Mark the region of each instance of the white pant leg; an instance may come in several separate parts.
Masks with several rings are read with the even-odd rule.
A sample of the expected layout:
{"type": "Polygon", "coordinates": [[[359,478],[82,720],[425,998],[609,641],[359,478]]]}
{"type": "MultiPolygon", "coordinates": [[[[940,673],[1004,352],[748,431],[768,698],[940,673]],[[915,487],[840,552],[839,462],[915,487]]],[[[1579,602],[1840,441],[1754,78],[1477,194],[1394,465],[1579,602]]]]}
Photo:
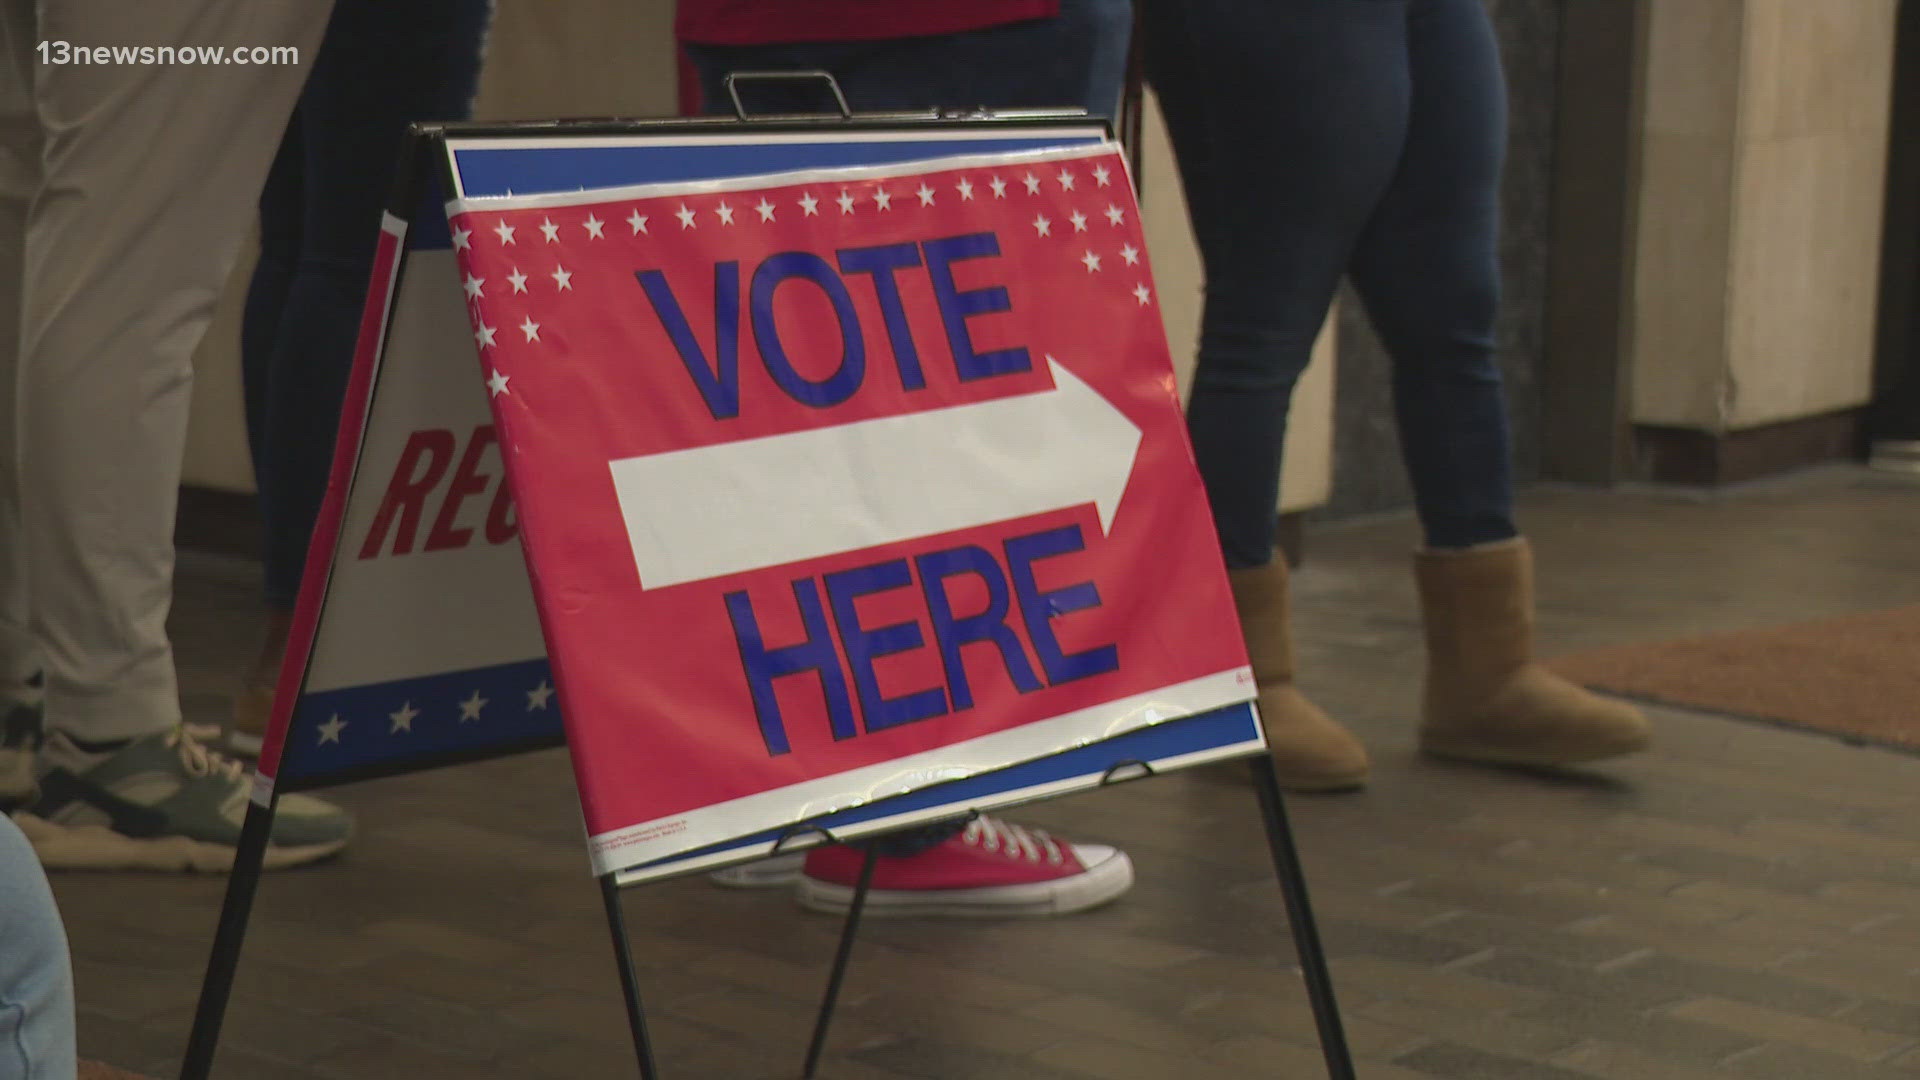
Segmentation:
{"type": "Polygon", "coordinates": [[[35,64],[35,100],[43,137],[42,184],[29,212],[24,259],[19,395],[20,501],[31,588],[31,631],[45,659],[48,725],[91,740],[130,737],[170,727],[180,719],[175,676],[165,625],[171,598],[174,525],[192,378],[190,362],[255,210],[258,193],[324,28],[330,0],[39,0],[39,38],[82,46],[296,46],[300,65],[35,64]]]}
{"type": "Polygon", "coordinates": [[[0,712],[21,693],[25,680],[39,667],[40,659],[29,632],[25,539],[21,536],[17,487],[17,427],[15,418],[22,258],[28,206],[40,184],[40,131],[32,96],[35,29],[34,0],[0,0],[0,712]]]}

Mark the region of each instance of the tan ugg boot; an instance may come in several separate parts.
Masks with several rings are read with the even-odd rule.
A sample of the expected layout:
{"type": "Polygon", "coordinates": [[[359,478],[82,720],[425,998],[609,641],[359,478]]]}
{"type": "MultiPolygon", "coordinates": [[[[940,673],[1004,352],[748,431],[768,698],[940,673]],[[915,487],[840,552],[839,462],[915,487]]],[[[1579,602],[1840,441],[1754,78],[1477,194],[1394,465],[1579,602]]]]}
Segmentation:
{"type": "Polygon", "coordinates": [[[1258,704],[1281,786],[1296,791],[1325,791],[1355,788],[1363,783],[1369,770],[1368,756],[1360,741],[1301,694],[1294,683],[1294,663],[1290,630],[1289,577],[1285,561],[1277,559],[1266,566],[1228,571],[1232,592],[1258,690],[1258,704]]]}
{"type": "Polygon", "coordinates": [[[1438,756],[1489,763],[1534,766],[1562,766],[1608,758],[1644,749],[1651,742],[1648,720],[1632,706],[1592,694],[1531,661],[1534,604],[1532,551],[1524,538],[1456,551],[1417,552],[1415,564],[1425,621],[1428,661],[1421,748],[1438,756]]]}
{"type": "Polygon", "coordinates": [[[276,687],[290,632],[291,612],[269,607],[260,650],[235,699],[231,729],[227,734],[226,748],[236,753],[251,757],[259,754],[275,701],[276,687]]]}

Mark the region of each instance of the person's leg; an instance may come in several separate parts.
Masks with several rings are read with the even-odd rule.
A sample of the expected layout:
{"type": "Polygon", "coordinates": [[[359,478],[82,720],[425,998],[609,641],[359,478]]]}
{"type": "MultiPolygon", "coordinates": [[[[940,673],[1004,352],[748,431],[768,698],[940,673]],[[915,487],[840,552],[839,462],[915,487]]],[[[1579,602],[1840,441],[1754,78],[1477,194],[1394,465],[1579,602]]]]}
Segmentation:
{"type": "MultiPolygon", "coordinates": [[[[245,232],[246,209],[258,191],[306,69],[303,65],[160,64],[38,64],[34,91],[43,144],[43,184],[29,211],[25,241],[18,413],[22,534],[34,591],[30,629],[45,659],[47,740],[38,802],[19,821],[48,865],[215,865],[230,861],[247,782],[237,769],[211,758],[183,732],[165,621],[171,600],[172,537],[191,383],[191,360],[245,232]]],[[[156,46],[294,46],[306,57],[318,38],[328,5],[297,0],[223,0],[137,5],[111,0],[41,0],[37,37],[85,46],[136,42],[156,46]]],[[[344,814],[307,799],[281,812],[274,836],[283,859],[337,850],[351,829],[344,814]]]]}
{"type": "Polygon", "coordinates": [[[1357,785],[1369,769],[1364,747],[1301,695],[1294,684],[1287,568],[1274,554],[1281,458],[1289,403],[1355,243],[1396,165],[1406,122],[1409,87],[1405,58],[1405,0],[1277,0],[1196,0],[1190,3],[1148,5],[1144,27],[1148,74],[1160,98],[1206,273],[1205,307],[1187,421],[1260,692],[1260,708],[1282,783],[1299,790],[1335,789],[1357,785]]]}
{"type": "Polygon", "coordinates": [[[73,1080],[77,1070],[74,995],[67,939],[53,896],[33,850],[12,821],[0,813],[0,1076],[12,1080],[73,1080]]]}
{"type": "Polygon", "coordinates": [[[249,385],[249,426],[262,513],[268,630],[235,707],[235,748],[254,751],[265,724],[313,529],[326,488],[378,229],[407,123],[465,118],[477,85],[482,47],[491,9],[490,0],[434,0],[398,5],[382,0],[338,0],[288,136],[262,199],[264,253],[248,299],[248,333],[243,342],[249,385]],[[269,248],[264,234],[272,227],[292,240],[269,248]]]}
{"type": "Polygon", "coordinates": [[[1413,0],[1407,40],[1413,87],[1410,129],[1399,171],[1362,238],[1353,267],[1355,282],[1394,361],[1394,389],[1403,447],[1428,545],[1415,559],[1430,650],[1421,745],[1435,754],[1497,763],[1561,765],[1609,757],[1643,748],[1649,728],[1639,711],[1576,687],[1531,662],[1532,554],[1514,526],[1508,427],[1496,354],[1499,183],[1505,136],[1505,98],[1497,42],[1480,0],[1413,0]]]}
{"type": "MultiPolygon", "coordinates": [[[[1123,84],[1132,13],[1129,0],[1063,0],[1059,16],[951,35],[870,42],[816,43],[737,47],[688,46],[688,53],[700,75],[705,112],[728,113],[733,107],[722,86],[726,74],[733,71],[819,69],[832,72],[854,111],[882,111],[935,108],[1008,108],[1079,107],[1094,115],[1113,115],[1123,84]]],[[[752,111],[827,111],[835,107],[829,94],[803,84],[781,87],[751,84],[742,87],[743,102],[752,111]]]]}
{"type": "Polygon", "coordinates": [[[0,0],[0,725],[0,806],[27,797],[33,786],[34,758],[38,743],[38,688],[31,685],[41,661],[29,630],[29,585],[17,484],[18,456],[16,403],[20,289],[24,274],[22,259],[28,206],[39,185],[40,131],[32,100],[35,31],[32,0],[0,0]]]}

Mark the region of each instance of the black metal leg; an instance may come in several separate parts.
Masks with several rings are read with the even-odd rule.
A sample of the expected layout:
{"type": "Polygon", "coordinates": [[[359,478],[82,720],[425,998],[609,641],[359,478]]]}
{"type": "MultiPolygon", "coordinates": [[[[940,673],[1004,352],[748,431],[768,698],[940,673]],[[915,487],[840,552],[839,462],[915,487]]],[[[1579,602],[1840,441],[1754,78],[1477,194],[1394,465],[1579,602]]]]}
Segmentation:
{"type": "Polygon", "coordinates": [[[1305,880],[1285,811],[1272,757],[1264,753],[1250,763],[1252,777],[1264,817],[1269,843],[1330,1078],[1334,1080],[1355,1080],[1354,1066],[1341,1021],[1333,985],[1315,923],[1305,880]]]}
{"type": "Polygon", "coordinates": [[[235,853],[235,862],[228,879],[227,889],[180,1074],[181,1080],[205,1080],[209,1076],[260,876],[277,804],[277,794],[266,807],[250,802],[235,853]]]}
{"type": "Polygon", "coordinates": [[[628,937],[620,904],[620,893],[612,873],[600,878],[608,922],[613,941],[615,957],[624,994],[630,1031],[634,1044],[642,1080],[657,1080],[658,1073],[653,1058],[628,937]]]}
{"type": "Polygon", "coordinates": [[[846,919],[802,1073],[803,1080],[812,1080],[820,1057],[823,1051],[828,1031],[877,862],[878,850],[870,845],[866,850],[859,877],[846,919]]]}

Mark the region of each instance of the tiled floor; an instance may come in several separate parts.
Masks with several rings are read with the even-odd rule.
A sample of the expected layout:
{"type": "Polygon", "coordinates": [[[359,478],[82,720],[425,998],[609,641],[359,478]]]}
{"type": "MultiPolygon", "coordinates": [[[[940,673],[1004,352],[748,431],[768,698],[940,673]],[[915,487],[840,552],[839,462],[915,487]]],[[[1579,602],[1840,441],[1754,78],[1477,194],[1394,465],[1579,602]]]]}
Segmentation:
{"type": "MultiPolygon", "coordinates": [[[[1303,682],[1369,739],[1379,767],[1364,794],[1290,800],[1362,1078],[1890,1080],[1920,1076],[1920,759],[1767,726],[1661,709],[1657,752],[1577,778],[1504,774],[1418,761],[1410,748],[1421,651],[1405,557],[1414,530],[1400,519],[1318,530],[1300,584],[1303,682]]],[[[634,1074],[596,889],[587,874],[568,771],[558,752],[343,788],[337,795],[361,815],[364,838],[336,864],[269,877],[262,888],[216,1075],[237,1078],[612,1078],[634,1074]]],[[[1320,1062],[1250,792],[1236,769],[1167,777],[1033,808],[1020,819],[1127,847],[1140,869],[1138,889],[1107,910],[1047,923],[868,922],[856,952],[823,1076],[841,1080],[1315,1077],[1320,1062]]],[[[1920,600],[1920,484],[1845,469],[1712,496],[1543,490],[1527,498],[1525,521],[1543,553],[1541,632],[1548,651],[1832,614],[1920,600]]],[[[625,904],[665,1076],[738,1079],[795,1076],[838,925],[770,895],[728,892],[694,879],[630,891],[625,904]]],[[[174,1075],[223,887],[219,878],[64,874],[56,882],[76,950],[84,1052],[161,1076],[174,1075]]],[[[203,556],[184,558],[176,626],[190,709],[213,717],[253,629],[249,568],[203,556]]]]}

